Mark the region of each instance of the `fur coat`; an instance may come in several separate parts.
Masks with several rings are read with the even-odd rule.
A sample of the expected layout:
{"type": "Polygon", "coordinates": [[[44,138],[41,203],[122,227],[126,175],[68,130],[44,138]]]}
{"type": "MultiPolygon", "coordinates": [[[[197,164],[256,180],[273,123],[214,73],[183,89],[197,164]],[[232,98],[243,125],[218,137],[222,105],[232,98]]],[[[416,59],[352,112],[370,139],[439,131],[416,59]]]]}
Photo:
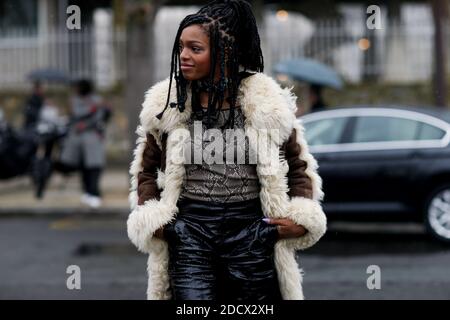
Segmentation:
{"type": "MultiPolygon", "coordinates": [[[[280,152],[268,152],[263,148],[257,148],[258,163],[257,171],[261,186],[260,196],[263,213],[268,218],[289,218],[306,229],[307,233],[297,238],[286,238],[276,241],[274,255],[276,269],[283,300],[299,300],[304,299],[302,287],[303,272],[296,260],[296,251],[305,249],[315,244],[326,231],[326,218],[321,205],[324,196],[321,177],[317,173],[318,165],[315,159],[309,151],[302,124],[296,117],[296,97],[289,88],[284,89],[272,78],[262,73],[257,73],[249,77],[243,79],[239,87],[237,105],[241,105],[245,118],[245,132],[253,132],[249,136],[249,144],[256,144],[263,135],[268,146],[280,152]],[[299,172],[302,184],[294,183],[299,181],[299,172]]],[[[137,249],[149,255],[147,264],[148,280],[147,299],[167,300],[172,298],[169,288],[168,259],[168,243],[154,236],[155,231],[173,220],[178,212],[177,203],[180,194],[185,173],[183,162],[177,155],[183,154],[184,141],[179,137],[188,131],[187,122],[192,113],[191,92],[189,88],[185,111],[181,112],[176,108],[168,108],[160,120],[154,117],[164,109],[167,97],[170,78],[153,85],[146,94],[140,115],[140,123],[136,131],[138,135],[133,160],[130,167],[131,183],[129,198],[131,210],[127,223],[128,236],[137,249]],[[140,200],[139,177],[145,170],[144,152],[149,145],[149,140],[166,155],[163,159],[164,164],[155,168],[154,190],[158,189],[158,196],[144,198],[140,200]],[[168,137],[163,142],[163,136],[168,137]]],[[[176,101],[175,81],[172,80],[171,101],[176,101]]]]}

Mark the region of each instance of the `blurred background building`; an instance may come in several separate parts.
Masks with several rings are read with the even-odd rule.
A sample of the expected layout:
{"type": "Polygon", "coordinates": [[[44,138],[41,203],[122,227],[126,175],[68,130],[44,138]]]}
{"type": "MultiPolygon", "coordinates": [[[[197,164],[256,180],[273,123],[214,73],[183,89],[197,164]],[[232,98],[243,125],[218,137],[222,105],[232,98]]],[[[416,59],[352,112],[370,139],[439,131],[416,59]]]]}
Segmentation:
{"type": "MultiPolygon", "coordinates": [[[[319,15],[322,1],[315,2],[317,7],[315,14],[301,13],[302,9],[308,1],[290,1],[289,10],[283,9],[283,2],[268,1],[264,6],[261,24],[261,33],[267,69],[270,73],[272,64],[287,58],[303,56],[319,60],[337,69],[349,83],[359,83],[368,77],[391,82],[404,83],[429,80],[431,76],[433,60],[433,42],[434,28],[431,4],[427,1],[391,1],[395,4],[380,4],[381,29],[372,31],[366,27],[366,4],[362,1],[325,1],[330,13],[324,16],[319,15]]],[[[12,88],[24,86],[24,74],[39,67],[54,67],[68,72],[74,77],[92,77],[100,88],[108,88],[123,80],[125,76],[126,40],[123,19],[124,1],[105,0],[90,2],[60,0],[3,0],[0,7],[0,86],[12,88]],[[67,30],[66,25],[67,16],[66,8],[74,3],[81,7],[82,30],[67,30]]],[[[155,81],[167,77],[172,41],[180,20],[186,15],[197,10],[196,6],[174,6],[161,6],[155,20],[155,55],[157,59],[155,65],[155,81]]],[[[446,24],[445,38],[450,38],[449,28],[446,24]]],[[[307,10],[312,11],[313,4],[309,2],[307,10]]],[[[450,54],[445,58],[450,62],[450,54]]]]}
{"type": "MultiPolygon", "coordinates": [[[[14,122],[19,122],[17,111],[22,103],[21,90],[28,90],[29,84],[25,76],[34,69],[51,68],[63,71],[75,79],[83,77],[93,79],[97,87],[111,97],[117,117],[108,133],[115,142],[112,153],[123,156],[123,151],[129,150],[130,130],[135,126],[136,120],[125,106],[134,105],[139,106],[144,91],[137,87],[131,96],[137,96],[136,100],[130,101],[127,97],[127,83],[131,88],[133,79],[144,84],[146,88],[168,76],[173,39],[181,19],[188,14],[197,10],[204,1],[156,1],[138,2],[119,0],[84,1],[64,0],[3,0],[0,4],[0,103],[7,117],[14,122]],[[154,5],[154,19],[149,20],[153,36],[148,65],[148,78],[140,80],[134,77],[127,78],[127,73],[134,75],[132,50],[142,50],[130,36],[130,13],[138,6],[148,7],[154,5]],[[81,10],[81,30],[69,30],[66,26],[69,5],[78,5],[81,10]]],[[[356,103],[383,103],[436,104],[434,64],[436,60],[435,23],[436,17],[433,13],[433,5],[440,4],[443,17],[447,20],[449,1],[380,1],[376,4],[380,9],[380,29],[370,30],[366,24],[368,17],[367,8],[370,4],[363,1],[269,1],[257,0],[252,2],[259,22],[265,63],[265,73],[275,77],[272,69],[275,64],[285,59],[303,57],[315,59],[335,69],[346,83],[346,91],[325,90],[324,95],[330,106],[356,103]]],[[[442,50],[441,64],[446,69],[441,71],[447,78],[450,71],[450,40],[450,29],[448,21],[441,30],[442,50]]],[[[295,89],[299,97],[299,114],[308,109],[305,89],[300,83],[295,89]]],[[[290,85],[289,79],[277,74],[278,81],[290,85]]]]}

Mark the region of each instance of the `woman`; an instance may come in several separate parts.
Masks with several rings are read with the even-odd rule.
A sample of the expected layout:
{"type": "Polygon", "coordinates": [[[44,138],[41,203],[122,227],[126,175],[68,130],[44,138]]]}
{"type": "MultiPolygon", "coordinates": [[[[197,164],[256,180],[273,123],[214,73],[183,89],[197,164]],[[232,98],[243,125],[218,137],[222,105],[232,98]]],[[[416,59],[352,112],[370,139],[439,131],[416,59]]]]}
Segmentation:
{"type": "Polygon", "coordinates": [[[187,16],[181,23],[176,36],[173,50],[170,77],[152,87],[146,95],[137,132],[139,136],[130,170],[131,178],[130,202],[132,211],[127,222],[129,238],[140,251],[148,253],[148,299],[169,299],[182,300],[203,299],[260,300],[303,299],[302,274],[295,259],[295,251],[309,247],[316,243],[326,230],[326,219],[319,202],[323,197],[321,177],[317,174],[318,166],[303,137],[303,127],[295,120],[296,98],[288,89],[282,89],[274,80],[263,74],[263,60],[257,26],[249,3],[239,0],[210,2],[197,13],[187,16]],[[230,137],[230,130],[234,133],[245,131],[245,141],[236,144],[230,137]]]}

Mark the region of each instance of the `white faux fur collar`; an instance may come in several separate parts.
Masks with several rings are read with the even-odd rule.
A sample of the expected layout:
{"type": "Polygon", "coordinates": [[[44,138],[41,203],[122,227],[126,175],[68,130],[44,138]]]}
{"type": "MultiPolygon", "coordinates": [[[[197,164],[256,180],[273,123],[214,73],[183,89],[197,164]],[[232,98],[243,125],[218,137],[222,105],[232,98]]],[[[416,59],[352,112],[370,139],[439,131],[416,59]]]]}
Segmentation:
{"type": "MultiPolygon", "coordinates": [[[[280,143],[288,138],[292,131],[297,108],[296,103],[296,96],[291,92],[291,88],[282,89],[278,83],[270,77],[262,73],[257,73],[249,77],[243,79],[239,88],[237,103],[241,105],[246,120],[245,124],[246,128],[259,129],[279,129],[280,143]]],[[[170,79],[168,78],[151,87],[146,93],[142,111],[141,110],[140,119],[144,130],[154,133],[170,132],[174,129],[185,125],[192,113],[191,98],[191,90],[188,89],[185,109],[182,113],[176,108],[167,108],[160,120],[155,117],[164,109],[166,102],[170,79]]],[[[176,85],[174,79],[172,83],[171,96],[169,102],[176,102],[176,85]]]]}

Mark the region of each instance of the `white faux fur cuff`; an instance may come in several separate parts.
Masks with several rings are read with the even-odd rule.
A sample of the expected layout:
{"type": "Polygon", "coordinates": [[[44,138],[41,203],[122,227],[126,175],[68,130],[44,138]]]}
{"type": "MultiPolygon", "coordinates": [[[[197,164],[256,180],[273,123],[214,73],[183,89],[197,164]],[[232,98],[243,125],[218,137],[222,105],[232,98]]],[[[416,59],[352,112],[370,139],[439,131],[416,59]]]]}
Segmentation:
{"type": "Polygon", "coordinates": [[[302,225],[307,231],[307,233],[299,238],[285,239],[287,246],[295,250],[302,250],[312,246],[325,234],[327,227],[327,220],[320,203],[318,201],[302,197],[294,197],[290,200],[289,211],[289,218],[293,220],[297,224],[302,225]]]}
{"type": "Polygon", "coordinates": [[[139,251],[146,253],[150,253],[154,249],[153,246],[155,245],[153,237],[154,232],[162,226],[170,222],[178,208],[169,206],[156,199],[152,199],[147,201],[142,205],[137,206],[130,214],[127,221],[127,232],[129,238],[139,251]]]}

